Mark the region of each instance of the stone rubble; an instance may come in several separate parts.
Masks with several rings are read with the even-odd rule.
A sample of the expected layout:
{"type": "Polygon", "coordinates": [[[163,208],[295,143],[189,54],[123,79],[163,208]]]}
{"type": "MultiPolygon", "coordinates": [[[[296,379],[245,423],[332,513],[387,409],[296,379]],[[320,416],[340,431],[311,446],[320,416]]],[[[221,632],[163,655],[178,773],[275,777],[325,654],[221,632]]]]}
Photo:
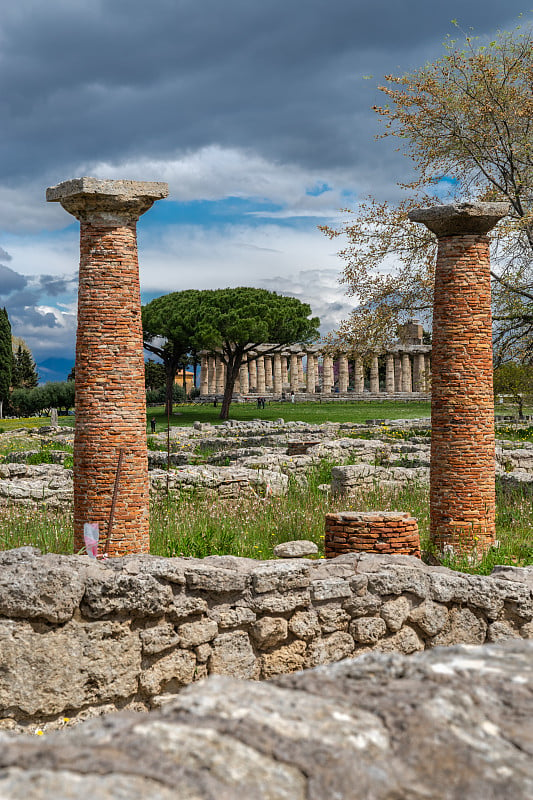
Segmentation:
{"type": "MultiPolygon", "coordinates": [[[[429,419],[417,420],[398,420],[371,429],[366,425],[326,423],[321,425],[295,422],[267,421],[233,422],[215,426],[200,422],[190,428],[171,428],[170,486],[174,492],[201,491],[222,496],[235,497],[241,494],[280,495],[287,491],[289,475],[303,483],[308,469],[325,459],[338,465],[333,470],[331,490],[346,495],[378,483],[381,487],[398,488],[408,484],[429,485],[430,437],[416,434],[429,428],[429,419]],[[302,441],[305,445],[305,454],[288,456],[289,445],[302,441]],[[413,430],[409,440],[394,438],[395,431],[413,430]],[[378,438],[357,438],[358,431],[367,436],[369,429],[378,438]]],[[[0,466],[0,501],[34,505],[45,503],[52,507],[60,507],[72,501],[72,471],[60,466],[71,453],[55,449],[73,443],[73,430],[67,427],[53,428],[47,426],[30,433],[26,430],[0,434],[0,441],[24,444],[24,449],[11,452],[0,466]],[[46,446],[56,464],[25,464],[29,454],[39,453],[35,443],[46,446]]],[[[533,490],[533,443],[520,443],[500,440],[496,448],[496,478],[502,485],[529,491],[533,490]]],[[[162,450],[150,450],[148,454],[151,491],[167,490],[167,454],[162,450]]],[[[150,437],[155,446],[166,447],[166,433],[150,437]]]]}

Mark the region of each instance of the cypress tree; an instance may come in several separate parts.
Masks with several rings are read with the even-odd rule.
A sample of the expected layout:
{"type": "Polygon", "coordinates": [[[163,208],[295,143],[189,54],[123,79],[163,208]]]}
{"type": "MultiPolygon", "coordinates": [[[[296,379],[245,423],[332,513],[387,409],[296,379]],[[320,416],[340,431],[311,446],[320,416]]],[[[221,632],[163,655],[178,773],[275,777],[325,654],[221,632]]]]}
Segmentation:
{"type": "Polygon", "coordinates": [[[3,418],[3,402],[8,400],[11,386],[12,370],[13,359],[11,341],[11,327],[5,306],[0,312],[0,418],[3,418]]]}

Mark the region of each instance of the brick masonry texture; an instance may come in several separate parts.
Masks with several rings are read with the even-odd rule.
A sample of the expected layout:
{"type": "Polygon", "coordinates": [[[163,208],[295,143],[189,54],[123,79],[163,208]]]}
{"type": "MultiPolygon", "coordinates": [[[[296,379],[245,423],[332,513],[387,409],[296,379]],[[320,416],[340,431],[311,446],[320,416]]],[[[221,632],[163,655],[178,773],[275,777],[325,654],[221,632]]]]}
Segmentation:
{"type": "Polygon", "coordinates": [[[156,200],[168,195],[167,183],[106,180],[84,177],[64,182],[47,190],[47,200],[60,202],[66,210],[80,220],[80,257],[76,354],[76,408],[74,454],[74,551],[82,551],[84,547],[83,531],[84,523],[99,523],[101,549],[112,555],[149,552],[149,499],[143,347],[136,231],[136,221],[156,200]],[[117,492],[111,537],[108,528],[117,474],[117,492]]]}
{"type": "Polygon", "coordinates": [[[467,575],[427,565],[411,556],[353,553],[326,560],[298,558],[263,561],[226,556],[195,559],[136,555],[96,562],[85,556],[42,555],[31,547],[0,553],[0,728],[29,729],[38,724],[61,727],[63,717],[79,719],[124,708],[142,711],[162,704],[181,688],[212,673],[240,678],[264,679],[376,651],[408,654],[442,645],[472,644],[533,637],[533,568],[496,567],[491,576],[467,575]]]}
{"type": "Polygon", "coordinates": [[[495,542],[495,470],[494,403],[493,399],[491,301],[489,244],[487,236],[463,235],[440,238],[435,283],[432,365],[432,423],[430,497],[432,539],[439,551],[449,544],[457,552],[484,551],[495,542]]]}
{"type": "Polygon", "coordinates": [[[141,312],[135,223],[121,227],[101,227],[82,222],[80,234],[80,266],[76,355],[76,417],[74,459],[74,492],[75,550],[83,548],[83,526],[85,522],[100,522],[100,536],[105,540],[120,449],[124,454],[109,552],[114,555],[149,551],[149,496],[141,312]]]}
{"type": "Polygon", "coordinates": [[[342,554],[353,552],[371,552],[385,554],[397,554],[421,557],[420,544],[417,521],[405,512],[341,512],[327,514],[325,525],[325,558],[334,558],[342,554]]]}
{"type": "Polygon", "coordinates": [[[410,214],[410,220],[424,224],[439,237],[435,276],[432,357],[432,425],[430,483],[431,537],[438,551],[451,547],[457,553],[481,554],[495,542],[495,450],[492,363],[492,332],[489,241],[486,235],[508,211],[507,203],[458,203],[416,210],[410,214]]]}

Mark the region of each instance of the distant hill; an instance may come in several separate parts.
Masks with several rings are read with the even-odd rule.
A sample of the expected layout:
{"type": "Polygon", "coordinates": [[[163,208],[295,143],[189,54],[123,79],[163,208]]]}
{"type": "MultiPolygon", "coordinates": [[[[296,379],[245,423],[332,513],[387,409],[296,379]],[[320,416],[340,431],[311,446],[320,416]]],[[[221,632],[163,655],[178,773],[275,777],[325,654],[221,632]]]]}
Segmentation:
{"type": "Polygon", "coordinates": [[[39,383],[65,381],[74,364],[74,359],[51,357],[37,363],[37,368],[39,375],[39,383]]]}

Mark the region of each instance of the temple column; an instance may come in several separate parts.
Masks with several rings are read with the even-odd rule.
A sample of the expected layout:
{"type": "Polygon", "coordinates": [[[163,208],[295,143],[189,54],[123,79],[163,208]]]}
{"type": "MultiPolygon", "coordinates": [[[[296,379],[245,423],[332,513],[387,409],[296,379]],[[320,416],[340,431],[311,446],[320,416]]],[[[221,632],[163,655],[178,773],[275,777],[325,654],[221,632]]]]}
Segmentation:
{"type": "Polygon", "coordinates": [[[282,384],[282,388],[285,389],[289,383],[288,370],[288,354],[281,354],[281,366],[282,384]]]}
{"type": "Polygon", "coordinates": [[[426,392],[431,391],[431,356],[429,353],[424,355],[424,374],[425,390],[426,392]]]}
{"type": "Polygon", "coordinates": [[[146,431],[145,379],[136,228],[137,221],[156,201],[168,195],[168,184],[117,180],[102,180],[86,177],[66,181],[47,190],[47,201],[58,202],[80,221],[80,254],[75,377],[76,388],[74,454],[74,553],[84,549],[84,524],[98,523],[101,548],[111,556],[149,552],[149,488],[146,431]]]}
{"type": "Polygon", "coordinates": [[[291,353],[290,358],[290,388],[291,392],[297,393],[299,391],[298,364],[298,357],[296,353],[291,353]]]}
{"type": "Polygon", "coordinates": [[[225,382],[225,365],[222,359],[220,354],[216,354],[216,394],[224,394],[225,382]]]}
{"type": "Polygon", "coordinates": [[[394,363],[394,357],[393,353],[386,353],[386,392],[389,394],[393,394],[395,390],[394,363]]]}
{"type": "Polygon", "coordinates": [[[379,393],[379,362],[377,356],[373,356],[372,358],[370,370],[370,384],[369,388],[371,393],[379,393]]]}
{"type": "Polygon", "coordinates": [[[339,393],[346,393],[348,389],[349,372],[348,369],[348,357],[342,354],[339,358],[339,393]]]}
{"type": "Polygon", "coordinates": [[[264,355],[265,373],[265,389],[268,393],[273,391],[273,372],[272,355],[264,355]]]}
{"type": "Polygon", "coordinates": [[[260,355],[257,359],[257,393],[261,395],[265,394],[266,388],[265,374],[264,357],[260,355]]]}
{"type": "Polygon", "coordinates": [[[255,359],[255,352],[251,351],[248,355],[249,381],[249,391],[257,392],[257,362],[255,359]]]}
{"type": "Polygon", "coordinates": [[[415,392],[419,392],[423,391],[423,383],[424,361],[424,357],[423,353],[415,353],[413,359],[413,388],[415,392]]]}
{"type": "Polygon", "coordinates": [[[282,376],[281,355],[279,352],[275,352],[273,358],[273,392],[276,396],[280,396],[282,392],[282,376]]]}
{"type": "Polygon", "coordinates": [[[307,352],[307,362],[306,385],[306,393],[315,393],[315,377],[314,358],[314,354],[310,352],[307,352]]]}
{"type": "Polygon", "coordinates": [[[248,360],[247,355],[243,355],[243,361],[239,370],[240,374],[240,385],[241,393],[245,394],[249,394],[249,383],[248,360]]]}
{"type": "Polygon", "coordinates": [[[208,366],[208,358],[207,353],[203,352],[201,354],[200,383],[200,396],[206,396],[209,391],[208,366]]]}
{"type": "Polygon", "coordinates": [[[323,378],[322,391],[326,394],[330,394],[333,387],[334,380],[333,369],[333,360],[331,356],[326,353],[323,357],[323,361],[322,374],[323,378]]]}
{"type": "Polygon", "coordinates": [[[401,391],[407,393],[412,392],[412,380],[410,355],[407,352],[403,352],[401,357],[402,377],[402,387],[401,391]]]}
{"type": "Polygon", "coordinates": [[[439,552],[448,547],[457,553],[471,554],[478,557],[495,542],[495,459],[490,254],[488,232],[510,211],[507,203],[470,203],[466,202],[415,210],[409,214],[410,220],[424,224],[438,237],[433,314],[430,491],[430,536],[439,552]]]}
{"type": "Polygon", "coordinates": [[[355,393],[360,394],[364,392],[364,368],[363,361],[361,357],[356,357],[354,361],[354,389],[355,393]]]}
{"type": "Polygon", "coordinates": [[[399,353],[394,353],[394,391],[397,393],[402,391],[402,370],[401,357],[399,353]]]}
{"type": "Polygon", "coordinates": [[[214,394],[216,391],[216,359],[214,354],[210,354],[208,357],[208,394],[214,394]]]}
{"type": "Polygon", "coordinates": [[[300,388],[304,386],[305,382],[303,363],[304,354],[299,352],[298,357],[298,382],[300,388]]]}

